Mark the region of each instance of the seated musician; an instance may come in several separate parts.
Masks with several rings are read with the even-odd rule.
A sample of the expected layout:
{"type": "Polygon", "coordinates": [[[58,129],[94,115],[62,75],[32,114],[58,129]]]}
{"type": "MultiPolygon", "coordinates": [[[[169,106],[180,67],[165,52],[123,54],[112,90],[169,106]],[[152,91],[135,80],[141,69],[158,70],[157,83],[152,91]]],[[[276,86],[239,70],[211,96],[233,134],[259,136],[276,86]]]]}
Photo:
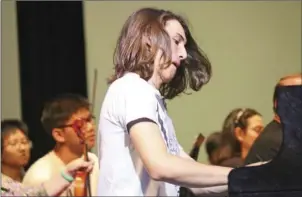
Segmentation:
{"type": "Polygon", "coordinates": [[[90,172],[93,167],[94,162],[92,161],[87,162],[80,158],[71,162],[63,169],[57,173],[50,179],[36,186],[26,186],[21,183],[10,178],[3,180],[2,178],[1,191],[1,196],[14,196],[18,197],[23,196],[42,196],[40,197],[49,196],[55,196],[59,195],[62,191],[72,183],[74,179],[75,172],[80,169],[85,171],[90,172]]]}
{"type": "Polygon", "coordinates": [[[208,160],[210,164],[215,165],[219,164],[218,163],[217,156],[217,150],[218,152],[220,145],[221,147],[221,141],[222,141],[221,137],[222,133],[220,132],[215,132],[211,134],[207,137],[205,144],[206,152],[208,156],[208,160]]]}
{"type": "MultiPolygon", "coordinates": [[[[41,120],[44,128],[53,138],[57,142],[53,150],[35,162],[28,170],[24,178],[23,183],[27,185],[35,185],[50,179],[54,175],[59,173],[61,169],[65,167],[66,164],[82,156],[84,151],[84,146],[80,139],[74,126],[75,122],[79,121],[83,122],[83,127],[80,128],[81,132],[85,135],[86,142],[89,150],[95,145],[95,125],[92,114],[91,114],[89,109],[90,105],[86,99],[78,95],[69,94],[65,94],[55,98],[44,107],[41,120]]],[[[98,159],[96,155],[92,153],[88,153],[90,158],[96,163],[90,175],[91,183],[91,193],[94,197],[96,194],[96,187],[98,175],[98,159]]],[[[72,186],[63,192],[61,196],[72,195],[74,190],[72,186]]]]}
{"type": "Polygon", "coordinates": [[[222,137],[223,141],[218,156],[219,161],[218,165],[232,167],[239,167],[243,165],[246,156],[255,140],[262,131],[263,129],[263,122],[262,117],[260,113],[253,109],[248,108],[244,109],[239,108],[232,110],[226,118],[223,124],[222,137]]]}
{"type": "Polygon", "coordinates": [[[31,143],[28,137],[28,132],[27,125],[21,121],[13,119],[9,119],[1,121],[1,175],[2,181],[8,178],[12,179],[15,181],[21,182],[23,178],[24,172],[24,167],[28,164],[30,157],[30,153],[31,143]]]}
{"type": "Polygon", "coordinates": [[[282,140],[282,127],[280,123],[280,119],[277,113],[276,112],[277,104],[276,98],[277,94],[278,86],[284,84],[282,83],[287,83],[295,85],[295,84],[299,84],[299,78],[301,81],[301,75],[292,75],[281,78],[278,83],[275,87],[273,98],[274,107],[273,105],[274,115],[273,120],[266,126],[261,134],[257,139],[251,148],[246,158],[245,163],[245,164],[249,164],[257,162],[262,161],[272,160],[277,154],[281,146],[282,140]]]}

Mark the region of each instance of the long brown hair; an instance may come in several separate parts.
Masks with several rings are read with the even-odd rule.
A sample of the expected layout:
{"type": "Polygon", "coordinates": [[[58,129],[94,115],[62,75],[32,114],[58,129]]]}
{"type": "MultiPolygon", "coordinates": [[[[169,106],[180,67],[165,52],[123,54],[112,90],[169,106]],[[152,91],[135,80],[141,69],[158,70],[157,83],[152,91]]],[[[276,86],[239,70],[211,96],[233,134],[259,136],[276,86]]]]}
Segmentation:
{"type": "Polygon", "coordinates": [[[109,78],[108,83],[111,83],[122,76],[127,72],[134,72],[140,75],[140,77],[146,80],[150,79],[153,73],[153,65],[156,53],[160,48],[163,52],[163,57],[164,61],[163,65],[171,65],[171,43],[170,38],[164,28],[167,20],[178,20],[184,29],[187,41],[185,47],[189,56],[185,60],[181,62],[181,66],[178,68],[174,77],[169,83],[164,84],[160,87],[160,91],[163,97],[167,99],[171,99],[185,91],[189,87],[195,91],[200,90],[203,85],[209,82],[212,72],[211,63],[192,37],[187,24],[183,18],[169,11],[150,8],[143,8],[133,13],[126,21],[122,29],[118,39],[114,54],[114,74],[109,78]]]}

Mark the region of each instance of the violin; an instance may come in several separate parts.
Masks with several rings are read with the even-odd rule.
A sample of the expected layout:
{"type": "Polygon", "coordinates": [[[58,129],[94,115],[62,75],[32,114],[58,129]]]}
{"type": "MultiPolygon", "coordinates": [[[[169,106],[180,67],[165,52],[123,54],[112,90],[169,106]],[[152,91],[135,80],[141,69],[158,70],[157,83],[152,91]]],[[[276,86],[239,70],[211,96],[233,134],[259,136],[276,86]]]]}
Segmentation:
{"type": "MultiPolygon", "coordinates": [[[[91,197],[91,189],[90,178],[90,174],[84,170],[78,170],[76,173],[74,183],[74,196],[78,197],[82,197],[87,196],[91,197]]],[[[87,143],[85,141],[85,137],[81,129],[82,127],[83,129],[83,124],[85,124],[87,123],[83,121],[85,120],[76,120],[74,124],[74,128],[83,146],[83,150],[84,158],[85,161],[89,161],[88,154],[89,150],[88,149],[87,143]]]]}
{"type": "MultiPolygon", "coordinates": [[[[77,197],[82,197],[86,196],[90,197],[92,196],[91,192],[90,175],[90,174],[85,171],[81,170],[80,170],[76,172],[74,183],[74,196],[77,197]]],[[[74,129],[76,132],[78,136],[83,147],[84,160],[89,162],[88,153],[89,152],[87,142],[86,144],[84,133],[82,132],[82,128],[84,128],[84,124],[86,124],[86,120],[76,120],[74,124],[74,129]]],[[[97,69],[94,69],[94,77],[92,101],[91,110],[91,114],[93,114],[94,107],[95,101],[96,90],[97,80],[97,69]]]]}

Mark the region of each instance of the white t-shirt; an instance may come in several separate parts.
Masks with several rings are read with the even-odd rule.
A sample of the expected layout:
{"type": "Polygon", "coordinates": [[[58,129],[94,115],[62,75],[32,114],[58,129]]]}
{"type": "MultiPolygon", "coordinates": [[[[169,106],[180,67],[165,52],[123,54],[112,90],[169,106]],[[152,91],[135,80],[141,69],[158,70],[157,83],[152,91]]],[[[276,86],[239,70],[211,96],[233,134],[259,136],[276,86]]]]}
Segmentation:
{"type": "MultiPolygon", "coordinates": [[[[66,165],[63,162],[53,151],[52,151],[47,154],[39,159],[29,168],[24,177],[23,182],[24,185],[33,186],[39,185],[44,182],[51,179],[51,178],[60,174],[62,169],[64,169],[66,165]]],[[[92,153],[88,153],[88,157],[92,160],[94,161],[94,166],[92,171],[90,175],[91,190],[92,196],[97,196],[97,183],[99,172],[98,159],[96,155],[92,153]]],[[[72,185],[64,191],[60,196],[68,196],[73,194],[73,185],[72,185]]]]}
{"type": "Polygon", "coordinates": [[[147,172],[143,167],[142,162],[132,144],[128,131],[130,127],[136,123],[143,121],[150,121],[155,123],[159,126],[163,139],[166,143],[168,151],[172,154],[179,155],[180,151],[180,147],[176,137],[172,122],[167,113],[161,96],[158,90],[147,82],[134,73],[128,73],[111,84],[104,99],[102,106],[98,131],[101,139],[99,148],[100,156],[100,173],[98,185],[98,196],[178,196],[179,186],[163,182],[157,182],[151,179],[147,172]]]}

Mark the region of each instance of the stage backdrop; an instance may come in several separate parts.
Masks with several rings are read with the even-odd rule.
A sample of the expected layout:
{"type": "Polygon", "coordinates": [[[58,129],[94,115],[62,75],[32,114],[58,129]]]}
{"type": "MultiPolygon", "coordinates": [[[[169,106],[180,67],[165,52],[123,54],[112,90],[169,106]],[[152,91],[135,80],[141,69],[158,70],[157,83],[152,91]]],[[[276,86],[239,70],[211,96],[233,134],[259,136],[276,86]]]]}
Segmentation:
{"type": "MultiPolygon", "coordinates": [[[[112,72],[112,55],[119,32],[126,19],[132,12],[141,7],[148,6],[169,9],[181,14],[190,20],[192,32],[203,49],[209,57],[213,65],[213,77],[209,84],[205,86],[203,90],[190,96],[182,96],[169,103],[169,112],[174,121],[178,137],[185,150],[189,150],[196,135],[201,132],[206,136],[214,130],[220,129],[223,120],[228,112],[236,107],[251,107],[260,111],[263,115],[266,123],[272,118],[272,98],[273,88],[277,80],[284,75],[296,72],[301,72],[301,2],[273,2],[233,2],[199,1],[187,3],[183,2],[135,1],[131,2],[115,1],[110,2],[96,1],[84,1],[83,6],[84,10],[84,29],[88,95],[91,100],[92,93],[93,69],[98,68],[98,80],[95,113],[98,118],[101,105],[107,86],[105,80],[112,72]]],[[[21,99],[19,73],[19,63],[16,15],[16,8],[15,1],[1,1],[2,25],[1,29],[2,39],[1,62],[2,66],[1,79],[1,119],[14,117],[21,118],[21,99]]],[[[200,155],[200,161],[206,161],[206,155],[203,150],[200,155]]]]}
{"type": "MultiPolygon", "coordinates": [[[[55,146],[51,136],[45,132],[40,122],[41,114],[45,102],[57,95],[65,92],[80,94],[87,97],[87,82],[86,75],[84,35],[82,5],[81,1],[66,2],[60,1],[33,1],[29,2],[21,1],[16,2],[12,2],[10,11],[15,10],[13,19],[9,21],[11,33],[6,30],[5,33],[13,35],[18,42],[17,48],[15,42],[7,43],[2,51],[6,51],[8,56],[4,56],[11,62],[4,63],[5,70],[11,71],[15,69],[14,76],[7,72],[1,74],[7,78],[2,82],[7,92],[17,90],[16,97],[19,99],[14,101],[14,97],[6,97],[5,103],[1,103],[6,107],[5,112],[9,117],[22,118],[27,124],[29,128],[29,136],[33,143],[31,159],[31,163],[45,154],[55,146]],[[16,110],[20,105],[13,106],[21,100],[21,109],[16,110]],[[12,60],[14,53],[16,60],[12,60]],[[9,48],[12,43],[13,47],[9,48]],[[17,82],[13,81],[17,79],[17,82]]],[[[1,8],[6,10],[6,6],[1,8]]],[[[5,4],[9,3],[5,0],[5,4]]],[[[2,118],[7,118],[7,115],[2,118]]]]}
{"type": "Polygon", "coordinates": [[[16,6],[14,1],[1,1],[1,119],[6,118],[21,118],[21,94],[20,90],[19,67],[18,43],[17,36],[17,25],[16,6]]]}

